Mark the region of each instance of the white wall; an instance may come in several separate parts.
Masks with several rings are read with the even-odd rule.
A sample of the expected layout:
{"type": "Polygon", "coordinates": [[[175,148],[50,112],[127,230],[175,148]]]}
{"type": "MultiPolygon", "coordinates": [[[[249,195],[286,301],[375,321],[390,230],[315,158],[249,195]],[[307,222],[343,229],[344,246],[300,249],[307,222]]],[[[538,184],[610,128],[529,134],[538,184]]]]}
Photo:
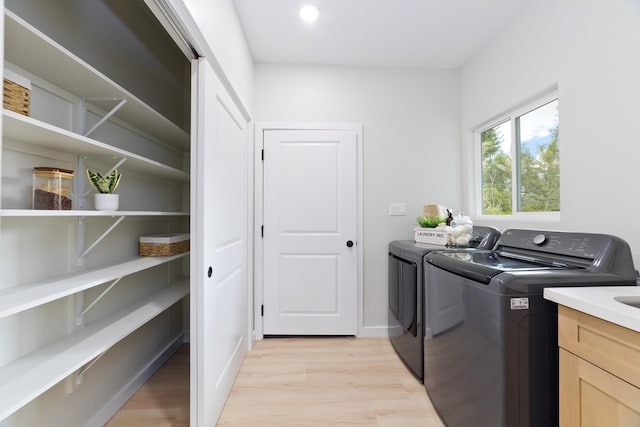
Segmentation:
{"type": "MultiPolygon", "coordinates": [[[[491,222],[502,229],[509,227],[527,227],[609,233],[625,238],[633,248],[636,265],[640,266],[640,229],[635,218],[640,208],[636,188],[640,180],[639,158],[640,112],[640,0],[541,0],[534,2],[481,52],[461,70],[461,98],[464,153],[472,153],[471,131],[479,125],[550,86],[557,83],[559,90],[560,144],[561,160],[561,218],[559,222],[546,223],[522,222],[491,222]]],[[[469,195],[469,174],[465,173],[465,202],[469,195]]],[[[468,158],[463,171],[469,171],[468,158]]]]}
{"type": "Polygon", "coordinates": [[[364,330],[359,331],[360,335],[375,334],[386,334],[387,316],[387,244],[396,239],[412,239],[415,218],[421,214],[423,204],[438,203],[458,209],[461,205],[460,190],[459,76],[456,71],[431,71],[310,66],[281,66],[257,64],[255,69],[253,114],[256,122],[284,122],[363,123],[364,145],[364,330]],[[391,218],[388,214],[389,202],[406,202],[407,216],[391,218]]]}
{"type": "Polygon", "coordinates": [[[187,7],[221,66],[246,108],[251,105],[253,78],[253,60],[232,0],[182,0],[187,7]]]}

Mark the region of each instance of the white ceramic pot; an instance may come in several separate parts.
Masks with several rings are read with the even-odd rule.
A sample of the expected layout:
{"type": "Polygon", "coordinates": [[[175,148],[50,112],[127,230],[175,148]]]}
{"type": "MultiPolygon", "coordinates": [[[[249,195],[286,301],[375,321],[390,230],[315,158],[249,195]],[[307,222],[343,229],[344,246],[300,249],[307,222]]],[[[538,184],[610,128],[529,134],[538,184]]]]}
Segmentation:
{"type": "Polygon", "coordinates": [[[105,211],[114,211],[118,210],[119,206],[119,194],[105,194],[99,193],[94,195],[94,205],[96,210],[105,211]]]}

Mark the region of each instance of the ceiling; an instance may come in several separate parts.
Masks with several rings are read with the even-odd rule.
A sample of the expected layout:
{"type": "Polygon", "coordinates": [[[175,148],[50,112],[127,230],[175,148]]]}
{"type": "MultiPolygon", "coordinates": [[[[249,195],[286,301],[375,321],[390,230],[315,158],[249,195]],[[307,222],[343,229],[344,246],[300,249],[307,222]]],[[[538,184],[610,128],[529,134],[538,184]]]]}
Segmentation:
{"type": "Polygon", "coordinates": [[[457,68],[464,64],[518,12],[532,0],[233,0],[254,59],[258,63],[316,64],[360,66],[447,68],[457,68]],[[320,8],[320,16],[316,22],[308,23],[299,19],[299,9],[306,4],[313,4],[320,8]]]}

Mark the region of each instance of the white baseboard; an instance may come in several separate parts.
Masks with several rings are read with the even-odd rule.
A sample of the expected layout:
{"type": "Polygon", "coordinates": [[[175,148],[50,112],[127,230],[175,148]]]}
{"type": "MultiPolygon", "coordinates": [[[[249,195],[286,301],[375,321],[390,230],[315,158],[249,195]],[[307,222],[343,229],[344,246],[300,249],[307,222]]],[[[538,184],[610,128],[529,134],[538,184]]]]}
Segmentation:
{"type": "MultiPolygon", "coordinates": [[[[360,328],[355,337],[361,338],[370,337],[384,337],[389,336],[389,328],[386,324],[382,326],[372,326],[364,327],[360,328]]],[[[252,344],[265,338],[262,336],[258,337],[255,330],[252,335],[252,344]]]]}
{"type": "Polygon", "coordinates": [[[381,337],[388,336],[389,327],[386,324],[381,326],[365,326],[360,329],[357,334],[357,337],[361,338],[366,337],[381,337]]]}
{"type": "Polygon", "coordinates": [[[136,375],[98,411],[86,422],[85,427],[97,427],[104,426],[109,420],[152,375],[173,355],[184,342],[184,335],[180,334],[170,343],[163,349],[136,375]]]}

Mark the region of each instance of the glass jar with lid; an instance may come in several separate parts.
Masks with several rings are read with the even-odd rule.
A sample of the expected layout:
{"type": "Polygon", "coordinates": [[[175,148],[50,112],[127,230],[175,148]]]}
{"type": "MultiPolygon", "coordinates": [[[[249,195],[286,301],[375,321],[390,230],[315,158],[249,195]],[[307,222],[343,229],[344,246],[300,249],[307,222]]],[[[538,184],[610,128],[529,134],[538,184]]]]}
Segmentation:
{"type": "Polygon", "coordinates": [[[33,209],[42,210],[72,210],[72,199],[74,170],[52,167],[35,167],[33,170],[33,209]]]}
{"type": "Polygon", "coordinates": [[[456,247],[468,247],[470,243],[472,237],[473,231],[473,223],[470,217],[465,215],[461,212],[455,216],[451,222],[451,238],[452,236],[451,244],[456,247]]]}

